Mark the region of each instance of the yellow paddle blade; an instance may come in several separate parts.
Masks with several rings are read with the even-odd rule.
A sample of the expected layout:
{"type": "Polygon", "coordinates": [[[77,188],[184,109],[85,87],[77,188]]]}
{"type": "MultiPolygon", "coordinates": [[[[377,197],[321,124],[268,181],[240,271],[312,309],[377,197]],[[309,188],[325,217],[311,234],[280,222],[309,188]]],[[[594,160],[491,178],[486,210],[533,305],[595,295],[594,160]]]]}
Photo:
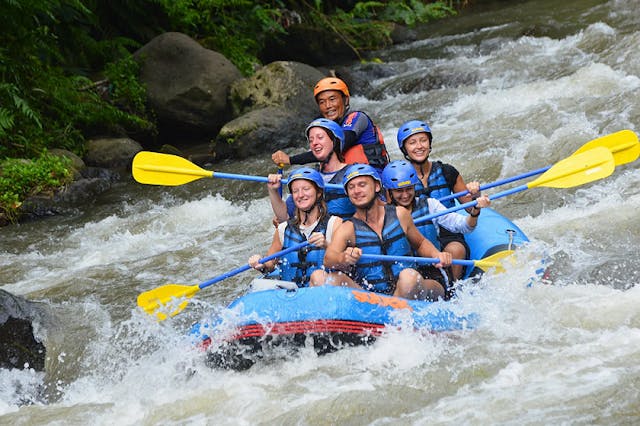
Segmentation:
{"type": "Polygon", "coordinates": [[[579,154],[598,147],[605,147],[613,154],[614,160],[616,166],[632,162],[636,160],[640,155],[640,143],[636,134],[630,130],[623,130],[612,134],[595,139],[587,143],[577,150],[573,155],[579,154]]]}
{"type": "Polygon", "coordinates": [[[495,272],[500,273],[505,272],[504,266],[502,261],[507,257],[512,255],[514,252],[514,250],[506,250],[499,252],[492,255],[479,260],[474,261],[474,266],[479,268],[484,271],[486,271],[491,268],[495,268],[495,272]]]}
{"type": "Polygon", "coordinates": [[[168,316],[174,316],[181,312],[188,305],[188,300],[182,300],[178,306],[173,306],[170,302],[176,302],[182,299],[189,299],[201,289],[198,285],[190,286],[174,284],[169,284],[141,293],[137,299],[137,304],[145,310],[148,314],[156,316],[159,321],[165,320],[168,316]],[[171,311],[168,313],[158,309],[168,306],[171,311]]]}
{"type": "Polygon", "coordinates": [[[555,188],[567,188],[582,185],[608,176],[612,174],[615,168],[615,163],[611,151],[604,147],[596,147],[582,153],[575,154],[560,161],[537,179],[527,184],[528,188],[543,186],[555,188]]]}
{"type": "Polygon", "coordinates": [[[212,177],[214,172],[205,170],[194,164],[186,159],[175,155],[144,151],[141,151],[134,157],[132,165],[132,173],[135,180],[140,183],[156,185],[175,186],[185,184],[203,177],[212,177]]]}

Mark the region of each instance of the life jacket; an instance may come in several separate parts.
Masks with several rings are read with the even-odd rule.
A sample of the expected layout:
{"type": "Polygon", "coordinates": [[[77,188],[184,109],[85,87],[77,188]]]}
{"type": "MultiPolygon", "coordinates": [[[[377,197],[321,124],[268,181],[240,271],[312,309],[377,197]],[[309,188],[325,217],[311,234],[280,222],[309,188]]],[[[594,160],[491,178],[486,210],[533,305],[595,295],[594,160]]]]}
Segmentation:
{"type": "MultiPolygon", "coordinates": [[[[415,186],[416,197],[429,197],[439,199],[452,194],[452,189],[447,181],[443,171],[442,162],[436,161],[431,163],[431,170],[427,182],[428,188],[424,187],[421,182],[415,186]]],[[[442,202],[445,207],[450,208],[455,205],[455,200],[453,199],[442,202]]]]}
{"type": "MultiPolygon", "coordinates": [[[[412,248],[402,228],[396,212],[396,206],[386,204],[384,223],[382,231],[382,239],[366,222],[353,217],[349,219],[353,224],[355,232],[355,245],[361,249],[364,254],[379,254],[399,256],[412,256],[412,248]]],[[[395,289],[395,284],[401,271],[406,268],[415,268],[415,262],[386,262],[360,259],[356,265],[357,278],[364,280],[362,286],[368,290],[381,293],[392,294],[395,289]]]]}
{"type": "MultiPolygon", "coordinates": [[[[421,182],[415,186],[416,197],[425,198],[425,204],[427,197],[438,199],[445,197],[453,193],[453,187],[454,183],[448,181],[445,175],[443,165],[441,161],[434,161],[431,166],[431,170],[427,180],[428,187],[425,189],[421,182]]],[[[454,233],[439,225],[438,235],[438,239],[449,239],[454,238],[464,244],[465,239],[463,235],[459,233],[454,233]]],[[[441,202],[445,207],[450,208],[456,205],[455,199],[450,199],[441,202]]],[[[436,247],[441,246],[439,243],[436,247]]]]}
{"type": "Polygon", "coordinates": [[[366,129],[358,137],[357,144],[348,149],[343,153],[344,159],[347,164],[361,163],[362,164],[368,164],[377,169],[381,172],[390,160],[381,131],[373,122],[367,114],[361,111],[351,111],[343,119],[341,125],[344,131],[353,131],[353,127],[361,115],[365,117],[368,124],[366,129]]]}
{"type": "MultiPolygon", "coordinates": [[[[324,249],[313,245],[309,245],[297,251],[291,252],[281,257],[279,267],[280,271],[280,275],[279,279],[287,281],[293,281],[300,287],[304,287],[308,286],[309,278],[312,272],[322,267],[325,251],[324,249]]],[[[294,223],[294,219],[289,219],[284,233],[283,250],[298,243],[306,241],[306,237],[300,231],[298,226],[294,223]]],[[[320,232],[326,234],[329,215],[325,215],[318,223],[312,232],[320,232]]]]}
{"type": "MultiPolygon", "coordinates": [[[[431,219],[416,225],[421,234],[426,238],[440,251],[440,244],[438,238],[438,231],[436,226],[431,219]]],[[[412,212],[412,216],[414,220],[426,216],[430,214],[427,197],[425,196],[414,199],[414,206],[412,212]]]]}
{"type": "MultiPolygon", "coordinates": [[[[324,198],[327,204],[327,208],[329,215],[333,215],[338,216],[344,219],[351,217],[355,212],[356,210],[343,189],[337,189],[325,188],[324,193],[324,198]]],[[[329,183],[342,185],[343,177],[346,171],[347,167],[344,167],[337,172],[331,179],[329,183]]]]}

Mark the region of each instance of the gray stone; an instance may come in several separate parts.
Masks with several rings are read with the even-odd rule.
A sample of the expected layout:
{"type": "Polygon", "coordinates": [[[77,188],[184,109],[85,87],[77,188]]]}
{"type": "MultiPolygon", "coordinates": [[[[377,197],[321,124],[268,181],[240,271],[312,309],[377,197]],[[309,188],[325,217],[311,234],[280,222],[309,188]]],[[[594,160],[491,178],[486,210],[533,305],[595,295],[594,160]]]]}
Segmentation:
{"type": "Polygon", "coordinates": [[[93,139],[88,141],[86,145],[87,152],[84,159],[87,165],[91,166],[115,169],[127,169],[130,167],[133,157],[139,152],[143,150],[142,146],[137,142],[128,138],[104,138],[102,139],[93,139]]]}
{"type": "Polygon", "coordinates": [[[228,105],[228,97],[230,84],[242,77],[240,71],[227,59],[221,54],[203,47],[185,34],[174,32],[169,32],[156,37],[136,52],[134,56],[141,65],[141,80],[146,87],[149,103],[157,115],[160,126],[169,129],[174,126],[191,130],[196,133],[208,134],[217,132],[230,117],[228,105]]]}

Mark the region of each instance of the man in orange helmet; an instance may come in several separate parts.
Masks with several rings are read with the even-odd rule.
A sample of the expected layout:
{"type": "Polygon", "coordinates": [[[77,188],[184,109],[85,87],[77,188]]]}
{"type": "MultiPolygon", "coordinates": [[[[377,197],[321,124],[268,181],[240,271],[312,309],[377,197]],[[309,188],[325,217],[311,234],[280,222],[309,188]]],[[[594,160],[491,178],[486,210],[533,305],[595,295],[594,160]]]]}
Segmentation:
{"type": "MultiPolygon", "coordinates": [[[[369,164],[380,172],[390,160],[380,131],[367,114],[361,111],[349,111],[349,102],[350,96],[348,88],[343,80],[333,77],[327,77],[320,80],[314,88],[314,96],[319,108],[320,112],[324,118],[334,121],[342,126],[345,137],[341,154],[347,164],[360,163],[369,164]]],[[[291,156],[279,150],[272,154],[272,160],[277,164],[305,164],[318,161],[311,150],[302,154],[291,156]]]]}

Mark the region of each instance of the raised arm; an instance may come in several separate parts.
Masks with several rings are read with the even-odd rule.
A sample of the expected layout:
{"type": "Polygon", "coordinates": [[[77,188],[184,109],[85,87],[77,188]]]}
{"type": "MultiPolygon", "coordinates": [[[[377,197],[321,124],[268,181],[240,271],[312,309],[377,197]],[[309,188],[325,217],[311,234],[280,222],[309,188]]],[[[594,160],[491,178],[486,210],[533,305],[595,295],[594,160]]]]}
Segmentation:
{"type": "Polygon", "coordinates": [[[272,209],[276,217],[276,220],[280,223],[285,222],[288,218],[287,206],[285,202],[280,195],[279,190],[281,187],[281,180],[282,176],[279,174],[268,174],[268,182],[267,186],[272,209]]]}

